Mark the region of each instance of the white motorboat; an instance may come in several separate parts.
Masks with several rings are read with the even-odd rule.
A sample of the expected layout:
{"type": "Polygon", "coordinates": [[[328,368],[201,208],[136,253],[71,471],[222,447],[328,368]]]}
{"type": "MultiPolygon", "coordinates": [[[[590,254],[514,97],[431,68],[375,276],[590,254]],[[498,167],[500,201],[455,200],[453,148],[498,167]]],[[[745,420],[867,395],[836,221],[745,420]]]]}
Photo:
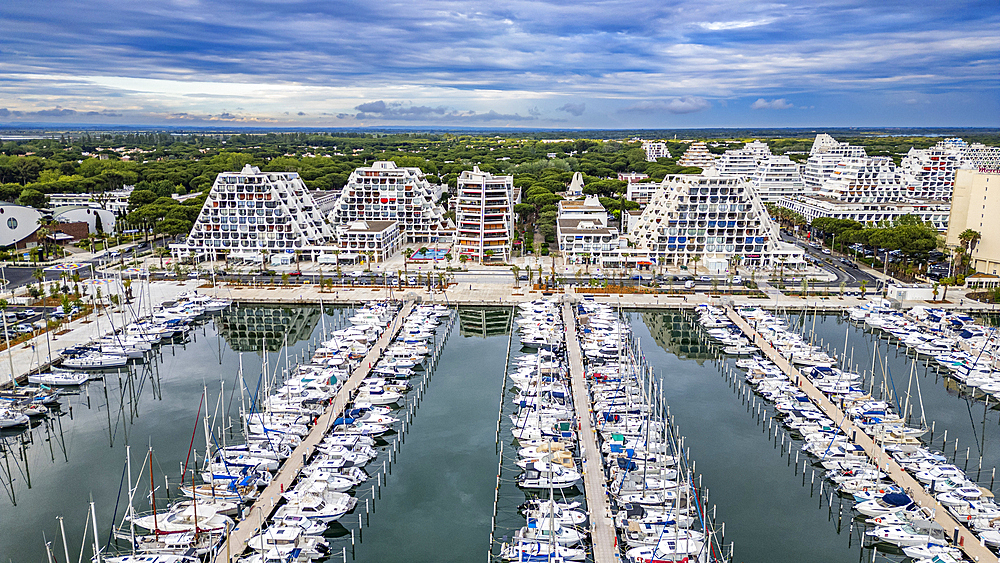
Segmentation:
{"type": "Polygon", "coordinates": [[[910,523],[901,525],[881,527],[868,531],[866,535],[880,541],[893,544],[900,547],[907,546],[918,546],[931,544],[946,545],[945,529],[935,522],[923,519],[914,519],[910,523]]]}
{"type": "Polygon", "coordinates": [[[352,510],[356,507],[357,499],[345,493],[328,493],[323,496],[308,494],[298,496],[296,500],[280,507],[275,514],[275,518],[283,518],[287,516],[301,516],[309,519],[327,523],[337,520],[352,510]]]}
{"type": "Polygon", "coordinates": [[[329,550],[328,542],[320,536],[304,534],[303,529],[297,526],[271,526],[251,538],[247,542],[247,547],[259,552],[268,552],[275,549],[281,554],[290,554],[293,550],[300,549],[301,553],[314,558],[323,557],[329,550]]]}

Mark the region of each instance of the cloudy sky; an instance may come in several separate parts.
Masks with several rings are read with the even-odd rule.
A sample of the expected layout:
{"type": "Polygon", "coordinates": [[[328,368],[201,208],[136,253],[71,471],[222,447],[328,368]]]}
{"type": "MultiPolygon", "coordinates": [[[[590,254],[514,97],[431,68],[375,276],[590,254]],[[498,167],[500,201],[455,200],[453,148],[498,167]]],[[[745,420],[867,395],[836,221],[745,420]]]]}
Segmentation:
{"type": "Polygon", "coordinates": [[[0,5],[0,123],[33,122],[239,126],[425,126],[601,128],[667,127],[1000,126],[1000,4],[993,0],[967,2],[814,0],[784,4],[727,0],[508,1],[450,0],[345,2],[341,0],[89,0],[4,0],[0,5]]]}

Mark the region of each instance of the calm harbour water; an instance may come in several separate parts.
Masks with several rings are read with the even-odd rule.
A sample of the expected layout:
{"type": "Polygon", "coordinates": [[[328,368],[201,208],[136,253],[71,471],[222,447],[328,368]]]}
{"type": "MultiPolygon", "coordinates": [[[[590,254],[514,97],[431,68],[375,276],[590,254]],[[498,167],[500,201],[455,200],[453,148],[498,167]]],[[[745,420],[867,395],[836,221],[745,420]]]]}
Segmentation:
{"type": "MultiPolygon", "coordinates": [[[[275,322],[274,314],[266,320],[210,321],[193,331],[190,342],[164,346],[156,360],[130,380],[110,373],[103,382],[91,382],[80,394],[63,397],[61,418],[21,434],[5,434],[7,457],[0,457],[0,475],[5,486],[0,494],[0,561],[44,562],[43,534],[51,542],[58,561],[64,560],[57,516],[64,516],[71,560],[79,556],[91,497],[95,500],[101,542],[106,543],[113,519],[120,521],[128,499],[121,488],[126,443],[132,446],[133,480],[139,480],[136,510],[148,510],[149,475],[138,473],[150,444],[153,449],[153,471],[159,507],[167,475],[172,498],[192,435],[203,391],[207,386],[208,408],[218,427],[237,417],[240,399],[236,381],[241,355],[245,381],[253,389],[266,356],[269,372],[285,367],[286,351],[255,352],[262,340],[276,351],[284,339],[280,331],[253,330],[255,322],[275,322]],[[219,400],[220,378],[225,381],[224,396],[219,400]]],[[[847,503],[841,521],[838,500],[819,495],[819,474],[814,485],[793,462],[795,453],[782,455],[737,393],[738,386],[723,376],[733,360],[716,360],[687,316],[676,311],[629,314],[646,358],[663,380],[667,401],[717,510],[717,522],[726,522],[725,543],[735,542],[735,562],[871,561],[871,551],[861,547],[859,527],[852,528],[847,503]]],[[[472,313],[452,327],[435,368],[426,378],[426,388],[385,485],[376,498],[352,556],[358,561],[481,561],[487,557],[497,468],[496,425],[508,339],[502,314],[483,315],[481,331],[472,313]]],[[[969,468],[978,466],[979,449],[985,449],[982,480],[989,486],[989,470],[1000,461],[1000,447],[995,446],[998,413],[947,388],[935,372],[918,367],[926,419],[936,421],[934,444],[940,448],[944,430],[948,429],[948,454],[958,437],[960,466],[964,463],[966,448],[971,448],[969,468]]],[[[833,316],[816,317],[816,338],[842,349],[846,335],[856,363],[868,370],[875,345],[886,355],[896,388],[906,387],[911,361],[885,342],[833,316]]],[[[328,331],[345,320],[344,310],[301,308],[282,312],[276,323],[290,328],[288,355],[291,362],[322,334],[324,319],[328,331]]],[[[525,496],[508,482],[517,474],[504,471],[498,517],[498,540],[520,526],[514,508],[525,496]]],[[[362,505],[330,533],[336,562],[343,547],[351,560],[350,529],[358,530],[358,514],[365,514],[362,505]]],[[[200,425],[193,441],[199,452],[204,451],[204,436],[200,425]]],[[[87,533],[84,557],[90,558],[92,532],[87,533]]],[[[506,420],[500,441],[510,444],[506,420]]],[[[510,412],[509,395],[504,396],[504,412],[510,412]]],[[[385,446],[374,467],[388,456],[385,446]]],[[[813,329],[810,315],[803,329],[813,329]]]]}

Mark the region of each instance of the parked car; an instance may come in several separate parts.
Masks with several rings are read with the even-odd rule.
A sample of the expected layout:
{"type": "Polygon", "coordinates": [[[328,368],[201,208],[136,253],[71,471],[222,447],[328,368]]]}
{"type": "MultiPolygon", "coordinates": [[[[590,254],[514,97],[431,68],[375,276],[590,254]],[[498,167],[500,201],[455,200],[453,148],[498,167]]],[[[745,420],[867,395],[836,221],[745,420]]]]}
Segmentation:
{"type": "Polygon", "coordinates": [[[735,285],[742,285],[743,283],[743,278],[740,276],[734,276],[731,282],[735,285]]]}
{"type": "Polygon", "coordinates": [[[687,280],[684,284],[685,289],[693,289],[695,286],[695,282],[691,280],[687,280]]]}
{"type": "Polygon", "coordinates": [[[823,254],[829,255],[831,254],[831,250],[827,248],[822,249],[822,251],[823,254]]]}
{"type": "Polygon", "coordinates": [[[698,278],[700,282],[711,282],[712,280],[713,279],[709,276],[707,275],[703,275],[698,278]]]}

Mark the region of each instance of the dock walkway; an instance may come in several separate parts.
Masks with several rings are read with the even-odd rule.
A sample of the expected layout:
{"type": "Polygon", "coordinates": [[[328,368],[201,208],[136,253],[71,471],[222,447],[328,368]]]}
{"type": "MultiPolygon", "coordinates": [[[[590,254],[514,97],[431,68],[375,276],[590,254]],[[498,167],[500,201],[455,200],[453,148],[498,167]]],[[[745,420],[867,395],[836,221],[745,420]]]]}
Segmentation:
{"type": "Polygon", "coordinates": [[[982,544],[972,531],[954,519],[948,511],[932,495],[927,493],[919,482],[905,471],[861,428],[857,426],[831,401],[783,357],[778,352],[774,347],[731,307],[726,307],[727,316],[747,335],[752,337],[753,343],[773,362],[804,392],[814,401],[834,423],[839,424],[843,432],[856,444],[861,446],[874,463],[898,485],[908,491],[908,493],[919,505],[933,509],[936,522],[942,526],[950,536],[953,542],[974,561],[981,563],[998,563],[998,557],[982,544]]]}
{"type": "Polygon", "coordinates": [[[568,353],[573,401],[580,427],[579,432],[583,461],[582,469],[591,529],[591,537],[593,545],[593,556],[595,563],[613,563],[619,559],[616,544],[617,537],[606,491],[606,486],[601,456],[593,426],[591,403],[587,390],[581,351],[577,334],[575,318],[572,305],[565,302],[563,312],[566,331],[566,342],[568,353]]]}
{"type": "Polygon", "coordinates": [[[258,533],[268,517],[273,513],[283,491],[288,489],[325,435],[339,414],[343,412],[353,393],[380,358],[382,353],[392,341],[413,308],[413,301],[407,301],[393,320],[388,328],[376,342],[337,394],[333,402],[319,418],[310,432],[284,463],[269,485],[262,491],[256,503],[245,513],[245,517],[229,534],[225,543],[213,559],[214,563],[231,563],[237,560],[246,548],[248,540],[258,533]]]}

